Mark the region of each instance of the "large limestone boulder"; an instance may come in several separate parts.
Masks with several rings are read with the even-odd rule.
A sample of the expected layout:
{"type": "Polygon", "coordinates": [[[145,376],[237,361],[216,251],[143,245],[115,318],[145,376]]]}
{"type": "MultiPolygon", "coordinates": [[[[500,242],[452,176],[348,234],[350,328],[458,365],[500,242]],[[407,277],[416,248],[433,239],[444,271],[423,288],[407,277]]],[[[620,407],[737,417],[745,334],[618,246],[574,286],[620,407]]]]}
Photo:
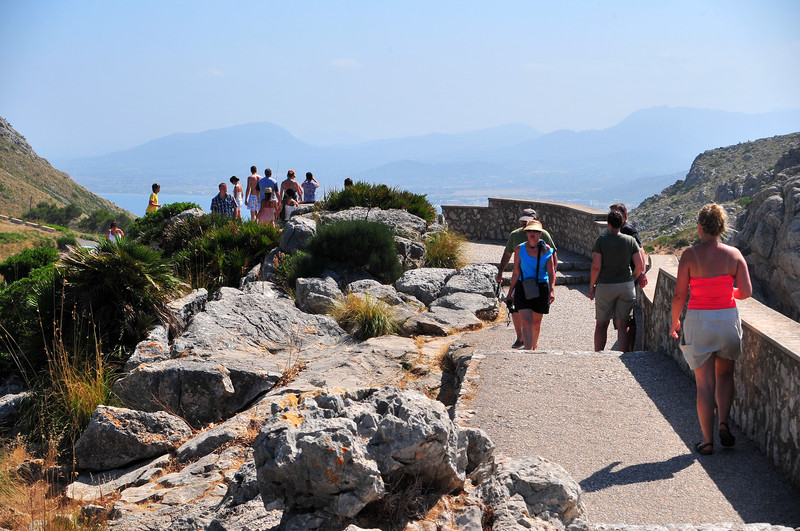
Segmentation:
{"type": "Polygon", "coordinates": [[[481,496],[485,504],[492,509],[495,519],[493,530],[514,530],[522,528],[537,529],[562,529],[573,524],[579,529],[581,522],[585,527],[585,508],[581,498],[581,489],[577,482],[559,465],[538,456],[534,456],[499,463],[496,474],[480,485],[481,496]]]}
{"type": "Polygon", "coordinates": [[[75,444],[75,458],[78,469],[95,471],[115,469],[139,461],[173,451],[192,435],[192,430],[186,422],[175,416],[162,411],[151,413],[101,405],[97,407],[87,428],[75,444]]]}
{"type": "Polygon", "coordinates": [[[459,270],[449,278],[441,290],[439,296],[445,296],[457,293],[469,293],[478,294],[488,298],[495,298],[495,288],[497,284],[495,278],[497,271],[496,267],[489,264],[470,264],[459,270]]]}
{"type": "Polygon", "coordinates": [[[302,311],[315,314],[323,314],[327,313],[336,301],[344,295],[339,288],[337,283],[332,277],[325,277],[323,278],[300,278],[296,280],[295,294],[297,307],[302,311]]]}
{"type": "Polygon", "coordinates": [[[397,236],[413,240],[419,240],[426,231],[427,223],[421,218],[401,209],[393,209],[383,210],[376,208],[370,209],[363,207],[354,207],[344,211],[334,212],[323,211],[319,213],[319,224],[326,224],[343,220],[364,220],[378,222],[393,228],[397,236]]]}
{"type": "Polygon", "coordinates": [[[450,278],[456,273],[456,270],[445,268],[425,268],[406,271],[395,283],[397,291],[411,295],[426,305],[430,305],[439,296],[442,289],[450,278]]]}
{"type": "Polygon", "coordinates": [[[450,420],[443,405],[417,392],[388,388],[287,396],[284,407],[275,409],[254,443],[259,490],[265,503],[280,497],[286,506],[284,522],[298,514],[313,514],[317,518],[346,519],[354,516],[369,503],[385,496],[387,484],[393,485],[412,478],[426,487],[446,493],[462,487],[466,477],[468,437],[460,436],[458,427],[450,420]]]}
{"type": "Polygon", "coordinates": [[[279,246],[281,251],[286,253],[293,254],[299,250],[305,249],[308,241],[316,234],[317,226],[316,222],[312,219],[301,216],[293,216],[284,226],[279,246]]]}

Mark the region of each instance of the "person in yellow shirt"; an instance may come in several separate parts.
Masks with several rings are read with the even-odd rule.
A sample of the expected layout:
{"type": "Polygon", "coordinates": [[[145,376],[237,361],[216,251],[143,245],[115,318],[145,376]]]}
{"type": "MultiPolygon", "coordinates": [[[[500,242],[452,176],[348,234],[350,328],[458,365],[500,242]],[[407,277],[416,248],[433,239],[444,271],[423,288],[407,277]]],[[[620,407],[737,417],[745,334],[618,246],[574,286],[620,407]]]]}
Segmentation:
{"type": "Polygon", "coordinates": [[[156,183],[153,183],[152,188],[152,192],[150,196],[148,205],[146,210],[146,214],[155,211],[160,207],[158,198],[157,194],[160,192],[160,185],[156,183]]]}

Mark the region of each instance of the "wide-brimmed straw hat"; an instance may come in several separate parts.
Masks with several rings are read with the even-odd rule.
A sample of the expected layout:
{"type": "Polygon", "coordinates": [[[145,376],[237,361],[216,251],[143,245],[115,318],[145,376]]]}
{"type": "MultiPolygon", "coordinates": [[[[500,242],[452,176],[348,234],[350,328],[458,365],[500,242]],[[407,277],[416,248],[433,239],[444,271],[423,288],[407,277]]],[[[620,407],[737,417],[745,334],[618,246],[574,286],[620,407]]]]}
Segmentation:
{"type": "Polygon", "coordinates": [[[525,226],[523,230],[526,231],[539,231],[539,232],[543,231],[543,227],[540,221],[538,220],[533,220],[528,222],[525,226]]]}

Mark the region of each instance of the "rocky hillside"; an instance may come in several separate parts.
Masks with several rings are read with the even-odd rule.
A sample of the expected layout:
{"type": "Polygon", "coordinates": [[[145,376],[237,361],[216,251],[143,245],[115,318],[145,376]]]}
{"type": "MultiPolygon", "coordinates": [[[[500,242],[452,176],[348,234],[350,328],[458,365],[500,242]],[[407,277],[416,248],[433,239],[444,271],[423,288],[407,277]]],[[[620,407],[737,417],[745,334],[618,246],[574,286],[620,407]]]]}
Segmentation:
{"type": "Polygon", "coordinates": [[[100,209],[105,209],[113,213],[124,213],[124,210],[107,200],[94,194],[82,186],[73,181],[69,175],[52,167],[46,159],[38,156],[23,136],[16,131],[4,118],[0,117],[0,213],[17,217],[39,202],[46,201],[61,206],[68,204],[75,204],[85,213],[90,213],[100,209]]]}
{"type": "Polygon", "coordinates": [[[790,149],[800,147],[800,133],[793,133],[706,151],[695,159],[685,179],[677,182],[660,193],[645,200],[631,213],[631,217],[636,223],[645,241],[653,240],[661,236],[674,236],[682,231],[694,229],[697,211],[707,203],[716,202],[725,206],[735,230],[735,219],[747,206],[757,192],[773,183],[776,164],[790,149]]]}

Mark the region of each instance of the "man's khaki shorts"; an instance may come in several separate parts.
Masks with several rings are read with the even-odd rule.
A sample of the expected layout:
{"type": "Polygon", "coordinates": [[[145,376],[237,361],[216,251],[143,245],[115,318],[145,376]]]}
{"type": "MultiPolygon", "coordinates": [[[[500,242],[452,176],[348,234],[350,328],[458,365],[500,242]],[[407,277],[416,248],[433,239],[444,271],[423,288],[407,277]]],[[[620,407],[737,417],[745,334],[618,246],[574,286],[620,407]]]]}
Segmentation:
{"type": "Polygon", "coordinates": [[[601,321],[610,321],[614,319],[628,319],[634,307],[636,300],[636,294],[633,280],[629,282],[609,284],[597,284],[595,291],[595,298],[596,320],[601,321]]]}

